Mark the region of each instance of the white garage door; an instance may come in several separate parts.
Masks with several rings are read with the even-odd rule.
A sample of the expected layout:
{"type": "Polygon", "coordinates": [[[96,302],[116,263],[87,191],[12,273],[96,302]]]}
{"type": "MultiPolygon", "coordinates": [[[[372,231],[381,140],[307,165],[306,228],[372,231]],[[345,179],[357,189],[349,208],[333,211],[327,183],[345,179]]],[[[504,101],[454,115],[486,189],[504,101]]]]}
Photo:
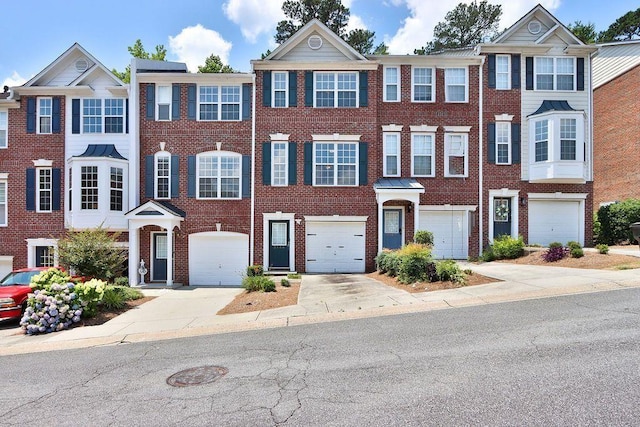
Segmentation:
{"type": "Polygon", "coordinates": [[[306,222],[306,272],[313,273],[365,273],[365,222],[306,222]]]}
{"type": "Polygon", "coordinates": [[[240,286],[248,264],[248,235],[244,234],[228,232],[205,232],[189,234],[189,286],[240,286]]]}
{"type": "Polygon", "coordinates": [[[466,211],[421,211],[420,216],[419,229],[432,232],[434,237],[434,246],[432,252],[433,257],[437,259],[466,259],[468,256],[468,236],[466,216],[466,211]]]}
{"type": "Polygon", "coordinates": [[[577,241],[582,244],[580,237],[580,230],[585,227],[580,213],[580,201],[554,201],[530,200],[528,214],[528,244],[540,244],[546,246],[552,242],[559,242],[565,244],[569,241],[577,241]]]}

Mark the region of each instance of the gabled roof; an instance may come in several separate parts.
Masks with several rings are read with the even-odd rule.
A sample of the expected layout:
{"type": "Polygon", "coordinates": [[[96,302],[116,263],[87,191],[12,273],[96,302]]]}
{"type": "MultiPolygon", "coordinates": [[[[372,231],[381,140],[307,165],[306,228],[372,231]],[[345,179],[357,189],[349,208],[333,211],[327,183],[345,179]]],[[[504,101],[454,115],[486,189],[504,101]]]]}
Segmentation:
{"type": "Polygon", "coordinates": [[[502,43],[517,31],[527,24],[537,15],[542,15],[553,23],[550,30],[543,34],[541,36],[536,43],[543,43],[542,39],[546,39],[549,35],[549,31],[555,32],[559,30],[564,32],[565,35],[576,44],[583,45],[585,44],[579,39],[563,24],[541,5],[539,3],[515,23],[501,34],[493,43],[496,44],[502,43]]]}
{"type": "Polygon", "coordinates": [[[577,111],[569,105],[568,101],[564,100],[544,100],[539,108],[535,112],[531,113],[528,117],[542,114],[551,111],[577,111]]]}
{"type": "Polygon", "coordinates": [[[306,24],[295,33],[266,57],[265,60],[275,60],[280,59],[295,47],[304,42],[315,32],[320,34],[345,56],[346,59],[366,61],[365,57],[353,48],[345,41],[319,20],[314,18],[306,24]]]}
{"type": "Polygon", "coordinates": [[[125,214],[129,219],[134,217],[161,216],[172,218],[179,218],[181,222],[186,217],[186,213],[169,202],[165,201],[148,200],[125,214]]]}
{"type": "Polygon", "coordinates": [[[625,41],[606,43],[598,45],[598,51],[592,56],[592,66],[593,88],[595,89],[601,86],[632,69],[640,65],[640,40],[625,41]]]}
{"type": "Polygon", "coordinates": [[[89,144],[85,152],[75,157],[93,157],[91,158],[100,157],[104,157],[116,159],[126,160],[117,150],[114,144],[89,144]]]}

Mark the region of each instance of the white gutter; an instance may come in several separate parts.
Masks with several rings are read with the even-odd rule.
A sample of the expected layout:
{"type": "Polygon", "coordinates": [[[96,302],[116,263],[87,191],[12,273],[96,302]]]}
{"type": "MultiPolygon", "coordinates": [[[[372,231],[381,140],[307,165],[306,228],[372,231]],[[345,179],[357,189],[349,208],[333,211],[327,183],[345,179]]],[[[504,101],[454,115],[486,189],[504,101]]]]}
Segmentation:
{"type": "Polygon", "coordinates": [[[483,133],[484,129],[483,120],[483,68],[485,61],[485,57],[482,55],[482,62],[479,68],[479,149],[478,147],[479,153],[479,205],[478,209],[479,225],[479,256],[482,256],[483,246],[483,161],[483,133]]]}
{"type": "Polygon", "coordinates": [[[251,156],[251,195],[250,199],[251,201],[250,224],[250,252],[249,265],[254,265],[255,231],[255,174],[256,176],[255,167],[255,152],[256,130],[256,76],[255,71],[252,70],[252,84],[253,88],[252,93],[252,117],[251,156]]]}

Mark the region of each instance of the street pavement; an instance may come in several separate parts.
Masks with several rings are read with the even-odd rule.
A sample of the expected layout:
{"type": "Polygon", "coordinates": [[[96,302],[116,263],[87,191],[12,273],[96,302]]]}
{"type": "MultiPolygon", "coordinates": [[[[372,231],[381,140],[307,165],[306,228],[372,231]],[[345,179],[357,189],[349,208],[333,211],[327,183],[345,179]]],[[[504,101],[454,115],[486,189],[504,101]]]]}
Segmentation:
{"type": "MultiPolygon", "coordinates": [[[[513,301],[640,287],[640,276],[638,270],[603,270],[524,265],[495,262],[478,264],[459,262],[462,267],[500,281],[483,285],[420,293],[409,293],[386,285],[361,274],[329,275],[303,275],[297,305],[247,313],[227,315],[215,315],[244,290],[237,288],[144,289],[144,294],[157,297],[150,301],[126,312],[102,325],[82,327],[45,335],[25,336],[20,328],[0,328],[0,355],[17,354],[118,344],[125,342],[139,342],[305,324],[456,308],[513,301]]],[[[640,251],[628,249],[623,253],[640,257],[640,251]]]]}

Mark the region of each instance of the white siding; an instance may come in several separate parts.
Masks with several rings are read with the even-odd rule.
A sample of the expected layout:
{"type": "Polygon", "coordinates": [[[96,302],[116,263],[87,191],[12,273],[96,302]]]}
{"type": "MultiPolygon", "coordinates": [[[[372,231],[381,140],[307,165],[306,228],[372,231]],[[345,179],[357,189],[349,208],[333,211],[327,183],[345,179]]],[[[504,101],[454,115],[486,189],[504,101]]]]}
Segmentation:
{"type": "Polygon", "coordinates": [[[75,64],[78,59],[85,59],[88,63],[88,69],[92,67],[94,64],[90,59],[78,52],[77,53],[70,55],[62,62],[56,66],[52,73],[48,73],[53,76],[50,81],[46,82],[46,86],[66,86],[78,78],[82,73],[77,70],[75,64]]]}
{"type": "Polygon", "coordinates": [[[635,67],[640,65],[640,40],[635,42],[616,44],[618,45],[610,45],[600,46],[598,52],[593,58],[593,87],[595,89],[618,76],[635,67]]]}
{"type": "Polygon", "coordinates": [[[348,58],[325,38],[318,33],[314,32],[313,34],[321,37],[323,42],[321,49],[314,50],[309,47],[307,43],[308,37],[301,40],[299,44],[291,49],[282,59],[284,61],[300,61],[329,62],[343,61],[354,58],[348,58]]]}

